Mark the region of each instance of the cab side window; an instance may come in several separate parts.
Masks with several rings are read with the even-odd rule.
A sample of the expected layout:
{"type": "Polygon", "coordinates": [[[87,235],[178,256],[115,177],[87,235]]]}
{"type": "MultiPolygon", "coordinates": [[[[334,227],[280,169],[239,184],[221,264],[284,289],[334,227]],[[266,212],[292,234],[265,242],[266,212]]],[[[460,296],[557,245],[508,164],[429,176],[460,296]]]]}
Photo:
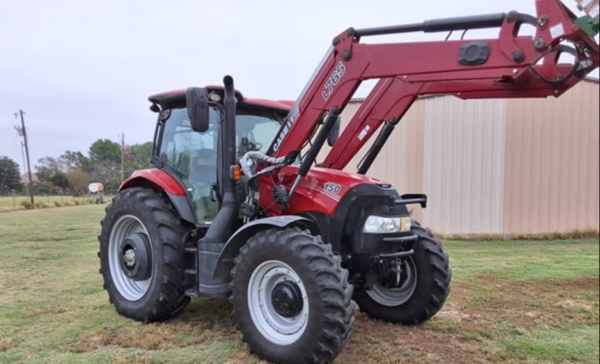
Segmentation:
{"type": "Polygon", "coordinates": [[[218,210],[218,205],[214,198],[213,187],[217,182],[216,169],[217,152],[216,148],[217,134],[217,115],[215,110],[211,114],[209,130],[203,133],[198,133],[192,130],[186,109],[173,109],[170,116],[166,121],[163,133],[159,156],[165,170],[178,179],[186,191],[195,211],[197,222],[202,225],[208,225],[214,218],[218,210]]]}

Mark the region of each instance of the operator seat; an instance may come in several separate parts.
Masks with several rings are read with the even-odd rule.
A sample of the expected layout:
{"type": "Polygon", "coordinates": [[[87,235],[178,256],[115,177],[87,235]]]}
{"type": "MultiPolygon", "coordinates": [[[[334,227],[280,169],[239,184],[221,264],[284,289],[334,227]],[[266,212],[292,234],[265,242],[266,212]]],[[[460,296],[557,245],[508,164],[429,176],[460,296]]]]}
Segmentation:
{"type": "Polygon", "coordinates": [[[202,224],[212,221],[218,212],[218,208],[213,187],[217,182],[217,174],[216,167],[217,163],[216,152],[214,149],[199,149],[194,154],[191,160],[190,171],[190,181],[193,190],[192,199],[198,222],[202,224]]]}

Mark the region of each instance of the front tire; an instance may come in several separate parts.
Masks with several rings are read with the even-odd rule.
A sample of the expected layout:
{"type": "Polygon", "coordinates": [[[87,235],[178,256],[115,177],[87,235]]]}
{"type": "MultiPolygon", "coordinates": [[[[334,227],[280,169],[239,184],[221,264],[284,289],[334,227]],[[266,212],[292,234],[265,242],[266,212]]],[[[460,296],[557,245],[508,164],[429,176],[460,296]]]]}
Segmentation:
{"type": "Polygon", "coordinates": [[[412,232],[420,237],[414,246],[414,255],[404,259],[402,266],[404,270],[403,280],[397,287],[389,288],[380,283],[376,283],[370,290],[361,290],[356,292],[355,299],[361,310],[371,317],[387,322],[408,325],[416,325],[427,321],[441,310],[450,292],[450,283],[452,274],[449,264],[449,257],[443,250],[441,241],[434,238],[430,231],[423,228],[417,223],[412,227],[412,232]]]}
{"type": "Polygon", "coordinates": [[[171,204],[160,194],[152,190],[141,188],[131,188],[118,194],[113,201],[106,209],[106,215],[102,222],[102,229],[99,238],[99,247],[100,269],[109,298],[119,314],[138,321],[149,322],[164,321],[179,315],[191,299],[184,294],[184,248],[189,229],[178,217],[171,204]]]}
{"type": "Polygon", "coordinates": [[[241,332],[252,350],[260,357],[273,363],[282,364],[329,363],[340,353],[349,339],[354,322],[354,303],[351,299],[353,288],[348,282],[348,271],[341,267],[341,259],[333,254],[330,246],[308,232],[300,229],[273,229],[260,232],[250,239],[241,249],[232,272],[232,301],[241,332]]]}

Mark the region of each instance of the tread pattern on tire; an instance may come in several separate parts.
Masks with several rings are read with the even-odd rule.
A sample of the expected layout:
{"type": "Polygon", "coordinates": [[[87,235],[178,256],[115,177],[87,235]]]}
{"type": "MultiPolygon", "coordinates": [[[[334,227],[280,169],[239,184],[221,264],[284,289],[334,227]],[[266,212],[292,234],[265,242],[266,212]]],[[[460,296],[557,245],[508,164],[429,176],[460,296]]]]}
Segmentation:
{"type": "MultiPolygon", "coordinates": [[[[101,221],[102,231],[98,238],[100,248],[99,255],[101,266],[100,272],[104,279],[104,287],[108,292],[110,301],[121,315],[138,321],[149,322],[161,322],[175,317],[180,314],[190,301],[189,297],[185,295],[183,283],[184,279],[184,259],[185,237],[190,229],[178,217],[176,212],[170,203],[159,193],[149,189],[141,188],[132,188],[121,192],[116,196],[111,204],[106,207],[106,217],[101,221]],[[160,259],[162,272],[159,277],[154,277],[151,286],[145,296],[140,300],[145,302],[142,306],[134,305],[120,296],[117,289],[112,286],[108,257],[108,248],[111,224],[116,222],[122,211],[133,215],[130,209],[143,209],[148,212],[151,217],[152,221],[146,221],[145,224],[153,223],[158,236],[152,236],[153,244],[153,251],[160,250],[160,256],[154,256],[153,259],[160,259]]],[[[146,229],[153,229],[150,225],[146,229]]]]}
{"type": "Polygon", "coordinates": [[[233,294],[231,298],[239,324],[238,329],[243,332],[244,342],[248,343],[253,351],[261,357],[275,363],[297,364],[310,363],[316,364],[327,363],[339,355],[349,340],[354,322],[354,312],[355,304],[352,299],[353,287],[348,281],[349,272],[341,267],[341,258],[333,254],[330,244],[325,244],[320,236],[313,236],[307,231],[295,228],[262,231],[250,239],[240,250],[231,273],[233,278],[231,285],[233,294]],[[251,268],[245,266],[249,256],[263,249],[274,249],[284,262],[286,254],[304,261],[311,275],[309,283],[316,283],[311,288],[306,287],[307,291],[318,288],[319,312],[315,317],[311,311],[309,325],[312,325],[312,332],[308,331],[299,339],[295,348],[287,348],[287,357],[277,356],[271,346],[276,345],[263,338],[257,338],[253,322],[248,312],[246,297],[240,297],[248,288],[236,285],[241,281],[248,281],[239,275],[251,268]]]}
{"type": "Polygon", "coordinates": [[[431,230],[423,228],[419,223],[414,225],[413,230],[419,235],[421,244],[424,244],[426,250],[431,258],[431,265],[435,273],[434,280],[435,290],[431,293],[430,298],[429,305],[425,306],[423,310],[422,315],[415,317],[413,321],[408,323],[414,325],[422,323],[428,320],[441,310],[450,292],[451,287],[450,284],[452,276],[452,272],[449,265],[449,255],[443,251],[442,242],[434,237],[431,230]]]}

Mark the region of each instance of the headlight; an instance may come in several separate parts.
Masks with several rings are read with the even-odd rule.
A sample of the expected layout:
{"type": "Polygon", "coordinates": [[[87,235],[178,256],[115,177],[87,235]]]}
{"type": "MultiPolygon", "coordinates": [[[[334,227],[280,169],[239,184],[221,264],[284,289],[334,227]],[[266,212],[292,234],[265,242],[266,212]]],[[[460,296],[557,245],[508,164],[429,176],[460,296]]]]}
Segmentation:
{"type": "Polygon", "coordinates": [[[407,232],[411,230],[411,225],[412,221],[410,217],[391,217],[369,216],[364,226],[363,231],[365,233],[375,234],[388,233],[396,233],[407,232]]]}

